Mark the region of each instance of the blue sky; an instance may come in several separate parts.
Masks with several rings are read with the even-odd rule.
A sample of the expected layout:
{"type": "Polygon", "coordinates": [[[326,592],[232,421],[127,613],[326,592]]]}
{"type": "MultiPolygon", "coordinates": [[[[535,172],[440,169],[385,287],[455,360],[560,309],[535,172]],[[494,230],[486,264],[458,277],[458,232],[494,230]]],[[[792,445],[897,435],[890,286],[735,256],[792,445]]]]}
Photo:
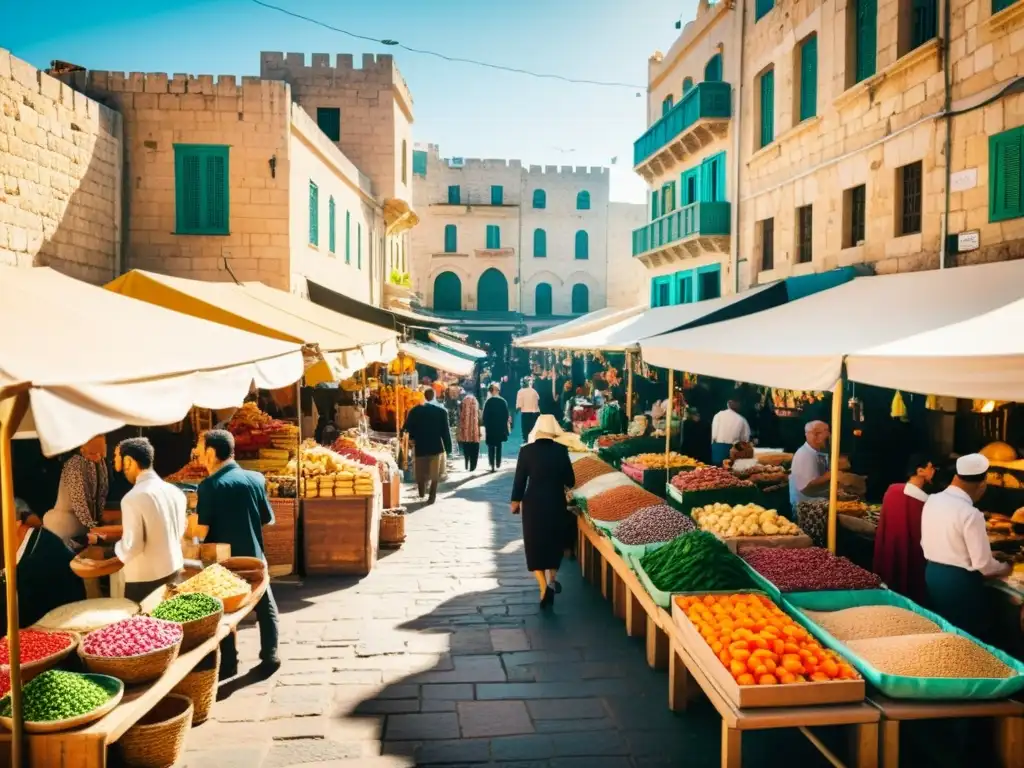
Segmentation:
{"type": "Polygon", "coordinates": [[[673,22],[693,18],[696,0],[675,3],[662,0],[475,0],[267,0],[273,4],[357,33],[451,55],[576,78],[637,84],[640,88],[608,88],[546,80],[445,61],[355,39],[255,5],[249,0],[79,0],[70,7],[8,0],[0,45],[42,69],[54,58],[70,61],[90,69],[201,74],[258,75],[260,50],[338,53],[393,52],[415,98],[414,141],[438,143],[444,156],[518,158],[530,164],[605,165],[618,156],[612,175],[612,199],[642,203],[644,184],[631,170],[631,144],[645,130],[645,87],[648,57],[655,49],[667,50],[677,35],[673,22]]]}

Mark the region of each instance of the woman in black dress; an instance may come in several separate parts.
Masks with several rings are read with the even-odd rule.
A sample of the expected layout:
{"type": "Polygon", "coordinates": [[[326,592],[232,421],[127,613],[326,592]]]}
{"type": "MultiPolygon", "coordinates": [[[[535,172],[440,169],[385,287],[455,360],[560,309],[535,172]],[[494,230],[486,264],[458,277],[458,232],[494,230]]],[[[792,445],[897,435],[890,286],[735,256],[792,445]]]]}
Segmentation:
{"type": "Polygon", "coordinates": [[[574,472],[566,447],[553,441],[562,432],[554,416],[545,414],[540,417],[531,435],[531,442],[520,449],[511,499],[513,515],[522,513],[524,547],[528,569],[533,572],[540,588],[542,609],[553,605],[555,593],[562,590],[556,579],[565,546],[567,509],[565,491],[575,484],[574,472]]]}
{"type": "Polygon", "coordinates": [[[492,472],[501,466],[502,444],[508,440],[511,426],[508,404],[499,394],[500,388],[497,383],[492,383],[489,388],[489,396],[484,405],[482,416],[482,420],[486,435],[486,441],[488,448],[489,465],[492,472]]]}

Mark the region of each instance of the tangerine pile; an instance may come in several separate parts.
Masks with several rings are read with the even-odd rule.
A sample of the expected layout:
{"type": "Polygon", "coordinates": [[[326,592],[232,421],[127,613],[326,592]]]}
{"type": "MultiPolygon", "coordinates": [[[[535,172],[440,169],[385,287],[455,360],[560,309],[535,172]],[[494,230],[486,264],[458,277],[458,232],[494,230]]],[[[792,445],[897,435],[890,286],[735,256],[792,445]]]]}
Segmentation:
{"type": "Polygon", "coordinates": [[[833,651],[822,647],[812,635],[766,597],[750,593],[676,597],[677,603],[739,685],[769,685],[858,679],[858,674],[850,665],[833,651]]]}

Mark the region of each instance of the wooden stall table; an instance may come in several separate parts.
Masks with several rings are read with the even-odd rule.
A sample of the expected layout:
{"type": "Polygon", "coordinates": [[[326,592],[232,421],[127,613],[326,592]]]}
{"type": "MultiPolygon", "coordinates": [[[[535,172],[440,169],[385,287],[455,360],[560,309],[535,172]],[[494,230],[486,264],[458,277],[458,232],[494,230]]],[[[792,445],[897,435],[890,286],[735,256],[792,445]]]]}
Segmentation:
{"type": "Polygon", "coordinates": [[[1019,768],[1024,765],[1024,703],[1013,700],[981,701],[932,701],[892,699],[874,692],[867,700],[882,714],[881,729],[881,768],[898,768],[900,748],[900,725],[903,721],[956,719],[963,718],[992,718],[996,720],[995,737],[995,752],[1000,768],[1019,768]]]}
{"type": "Polygon", "coordinates": [[[371,496],[343,496],[327,498],[302,498],[303,549],[306,575],[368,575],[376,563],[379,545],[379,530],[382,511],[382,495],[378,492],[371,496]]]}

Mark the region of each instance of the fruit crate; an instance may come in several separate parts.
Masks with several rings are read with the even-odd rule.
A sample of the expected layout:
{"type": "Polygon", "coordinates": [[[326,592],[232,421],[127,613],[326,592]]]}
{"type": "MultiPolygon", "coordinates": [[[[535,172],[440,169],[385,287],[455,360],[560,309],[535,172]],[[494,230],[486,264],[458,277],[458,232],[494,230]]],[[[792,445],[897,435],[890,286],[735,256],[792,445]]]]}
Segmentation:
{"type": "Polygon", "coordinates": [[[762,495],[756,488],[748,487],[733,487],[696,491],[681,491],[668,481],[665,490],[670,504],[688,515],[694,507],[717,503],[733,505],[755,503],[761,503],[762,495]]]}

